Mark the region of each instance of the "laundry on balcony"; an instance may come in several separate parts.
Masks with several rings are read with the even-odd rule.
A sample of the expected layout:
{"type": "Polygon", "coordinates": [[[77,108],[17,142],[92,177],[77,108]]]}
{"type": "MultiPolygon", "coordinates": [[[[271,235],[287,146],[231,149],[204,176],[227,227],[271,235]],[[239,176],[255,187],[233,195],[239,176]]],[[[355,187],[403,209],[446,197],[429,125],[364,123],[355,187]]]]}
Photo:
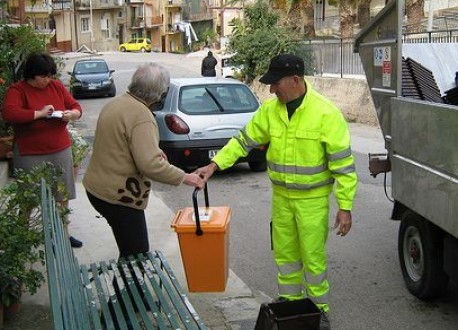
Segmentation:
{"type": "Polygon", "coordinates": [[[189,45],[194,41],[198,41],[198,38],[191,24],[192,23],[181,21],[179,22],[177,22],[174,24],[177,30],[184,32],[187,40],[187,44],[189,45]]]}

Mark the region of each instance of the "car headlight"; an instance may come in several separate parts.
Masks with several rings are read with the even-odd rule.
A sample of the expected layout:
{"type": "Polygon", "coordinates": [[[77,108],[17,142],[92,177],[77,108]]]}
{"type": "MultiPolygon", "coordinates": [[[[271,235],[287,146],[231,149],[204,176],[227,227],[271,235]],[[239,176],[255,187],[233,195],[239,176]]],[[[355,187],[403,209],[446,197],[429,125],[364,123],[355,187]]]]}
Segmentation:
{"type": "Polygon", "coordinates": [[[102,81],[102,83],[103,86],[111,85],[112,83],[112,81],[110,80],[106,80],[102,81]]]}
{"type": "Polygon", "coordinates": [[[73,81],[72,84],[74,87],[81,87],[82,85],[83,84],[79,81],[73,81]]]}

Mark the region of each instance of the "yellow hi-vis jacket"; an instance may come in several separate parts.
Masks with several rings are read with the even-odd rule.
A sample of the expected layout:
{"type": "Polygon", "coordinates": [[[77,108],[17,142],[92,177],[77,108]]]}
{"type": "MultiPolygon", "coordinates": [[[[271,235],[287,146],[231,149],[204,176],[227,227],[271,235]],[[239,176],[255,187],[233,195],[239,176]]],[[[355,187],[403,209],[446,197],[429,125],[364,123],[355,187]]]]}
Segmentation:
{"type": "Polygon", "coordinates": [[[276,97],[265,101],[257,111],[247,125],[223,147],[212,160],[222,170],[232,166],[239,157],[245,156],[254,148],[269,144],[267,153],[268,173],[273,186],[273,192],[293,199],[321,197],[330,195],[333,189],[334,180],[337,182],[335,193],[340,209],[351,211],[357,184],[357,176],[350,146],[350,136],[347,124],[341,112],[334,104],[318,93],[306,81],[307,91],[303,101],[289,121],[285,104],[280,103],[276,97]]]}

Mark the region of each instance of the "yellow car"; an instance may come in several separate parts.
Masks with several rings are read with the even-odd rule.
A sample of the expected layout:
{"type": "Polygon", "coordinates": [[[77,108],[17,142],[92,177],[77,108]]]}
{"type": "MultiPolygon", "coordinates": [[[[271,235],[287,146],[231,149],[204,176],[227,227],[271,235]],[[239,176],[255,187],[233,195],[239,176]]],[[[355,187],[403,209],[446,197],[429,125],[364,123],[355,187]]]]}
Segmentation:
{"type": "Polygon", "coordinates": [[[128,42],[121,44],[118,48],[121,52],[132,51],[150,52],[151,50],[151,40],[148,38],[135,38],[137,39],[133,39],[128,42]]]}

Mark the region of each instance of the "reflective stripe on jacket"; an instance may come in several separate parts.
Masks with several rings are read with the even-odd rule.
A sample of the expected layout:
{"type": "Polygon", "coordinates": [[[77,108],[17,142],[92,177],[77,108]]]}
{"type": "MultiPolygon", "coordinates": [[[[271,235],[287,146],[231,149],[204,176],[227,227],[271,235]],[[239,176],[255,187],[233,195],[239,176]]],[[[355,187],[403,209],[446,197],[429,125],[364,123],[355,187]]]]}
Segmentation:
{"type": "Polygon", "coordinates": [[[307,92],[302,103],[296,110],[293,116],[288,120],[286,105],[279,102],[277,98],[272,98],[264,102],[244,129],[240,131],[239,135],[231,139],[228,143],[213,159],[220,169],[225,169],[233,165],[238,158],[246,156],[251,149],[269,143],[267,154],[268,172],[274,191],[290,198],[309,198],[326,196],[331,193],[334,181],[338,182],[335,192],[340,209],[351,210],[354,197],[356,192],[357,178],[354,162],[350,147],[350,136],[347,124],[341,112],[334,104],[318,93],[306,82],[307,92]]]}

